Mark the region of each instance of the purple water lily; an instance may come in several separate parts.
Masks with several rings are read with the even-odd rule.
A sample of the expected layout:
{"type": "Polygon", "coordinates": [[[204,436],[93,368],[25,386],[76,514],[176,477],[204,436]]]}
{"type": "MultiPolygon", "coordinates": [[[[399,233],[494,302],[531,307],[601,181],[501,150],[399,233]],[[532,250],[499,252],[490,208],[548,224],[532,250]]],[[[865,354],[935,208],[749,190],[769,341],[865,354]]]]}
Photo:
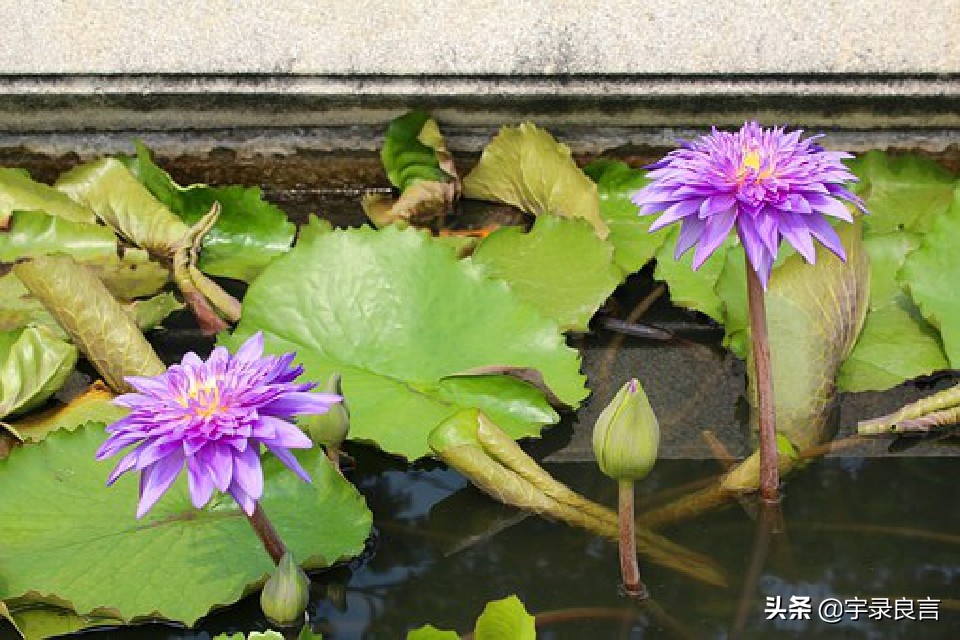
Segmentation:
{"type": "Polygon", "coordinates": [[[155,377],[130,377],[125,380],[139,392],[118,396],[113,403],[130,408],[130,414],[106,427],[110,436],[97,452],[98,461],[114,455],[131,445],[137,445],[121,459],[107,481],[111,484],[126,471],[140,470],[140,498],[136,517],[141,518],[170,487],[186,463],[189,490],[194,507],[201,508],[209,501],[215,489],[231,494],[247,515],[252,515],[264,486],[259,454],[262,444],[306,482],[311,479],[289,450],[312,447],[312,441],[288,419],[297,414],[322,414],[342,398],[338,395],[310,392],[316,383],[295,383],[303,370],[302,366],[290,367],[295,355],[263,356],[263,336],[259,332],[247,340],[233,356],[224,347],[216,347],[205,362],[194,353],[187,353],[180,364],[155,377]]]}
{"type": "Polygon", "coordinates": [[[843,152],[827,151],[814,142],[820,135],[800,140],[802,129],[788,133],[781,127],[762,129],[757,122],[748,122],[736,133],[717,131],[693,141],[687,141],[650,167],[648,177],[654,181],[632,196],[642,215],[663,213],[649,228],[654,231],[679,220],[682,224],[676,247],[676,259],[696,244],[692,268],[697,269],[723,242],[734,225],[752,266],[765,289],[778,251],[780,239],[785,238],[810,264],[816,260],[813,238],[844,260],[844,249],[837,234],[824,216],[831,216],[852,223],[852,218],[843,201],[852,203],[865,212],[863,201],[842,186],[857,179],[840,161],[853,156],[843,152]]]}

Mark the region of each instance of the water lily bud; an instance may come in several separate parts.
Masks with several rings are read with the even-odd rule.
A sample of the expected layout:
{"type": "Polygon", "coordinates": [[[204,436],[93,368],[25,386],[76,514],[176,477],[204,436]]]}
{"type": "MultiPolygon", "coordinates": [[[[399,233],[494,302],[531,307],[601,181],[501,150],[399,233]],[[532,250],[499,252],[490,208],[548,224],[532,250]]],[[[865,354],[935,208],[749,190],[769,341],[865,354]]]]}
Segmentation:
{"type": "Polygon", "coordinates": [[[617,480],[634,480],[643,478],[649,473],[656,459],[659,443],[659,425],[644,391],[635,378],[623,386],[597,419],[593,435],[593,447],[599,466],[603,473],[617,480]]]}
{"type": "MultiPolygon", "coordinates": [[[[308,434],[310,438],[321,445],[339,447],[346,438],[350,426],[348,410],[344,401],[331,405],[329,411],[323,414],[307,416],[302,417],[298,423],[308,434]]],[[[339,373],[333,373],[322,388],[323,392],[342,396],[341,383],[341,377],[339,373]]]]}
{"type": "Polygon", "coordinates": [[[264,586],[260,599],[262,611],[270,622],[278,626],[287,627],[304,623],[304,614],[309,601],[309,579],[294,561],[290,553],[286,553],[273,573],[264,586]]]}

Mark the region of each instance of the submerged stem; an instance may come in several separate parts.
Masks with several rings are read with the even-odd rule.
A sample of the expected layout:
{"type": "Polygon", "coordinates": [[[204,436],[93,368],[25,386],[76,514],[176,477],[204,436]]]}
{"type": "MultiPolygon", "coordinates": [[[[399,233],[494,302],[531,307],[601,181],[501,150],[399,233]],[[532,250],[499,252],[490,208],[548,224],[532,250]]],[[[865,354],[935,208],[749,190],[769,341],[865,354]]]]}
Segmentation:
{"type": "Polygon", "coordinates": [[[635,497],[633,479],[618,481],[619,542],[619,549],[622,581],[625,593],[631,597],[646,600],[649,596],[645,587],[641,580],[637,557],[636,546],[634,507],[635,497]]]}
{"type": "Polygon", "coordinates": [[[757,406],[759,421],[760,481],[760,496],[764,501],[775,502],[779,500],[779,481],[775,405],[770,351],[767,329],[764,292],[758,276],[747,258],[746,272],[754,369],[754,381],[757,392],[757,406]]]}
{"type": "Polygon", "coordinates": [[[259,502],[256,502],[253,513],[246,516],[253,529],[260,539],[267,553],[269,554],[275,565],[279,565],[280,561],[287,552],[286,548],[272,524],[263,511],[259,502]]]}

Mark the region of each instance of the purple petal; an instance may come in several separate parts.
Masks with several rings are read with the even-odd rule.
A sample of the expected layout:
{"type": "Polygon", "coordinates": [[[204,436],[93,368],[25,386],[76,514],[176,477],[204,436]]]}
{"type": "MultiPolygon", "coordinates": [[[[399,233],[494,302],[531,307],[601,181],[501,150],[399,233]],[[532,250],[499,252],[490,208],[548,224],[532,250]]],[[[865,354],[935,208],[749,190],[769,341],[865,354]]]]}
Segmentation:
{"type": "Polygon", "coordinates": [[[218,443],[212,443],[204,449],[205,459],[205,463],[211,474],[214,485],[221,491],[227,491],[233,479],[233,456],[228,447],[222,445],[218,443]]]}
{"type": "Polygon", "coordinates": [[[284,464],[302,479],[307,482],[312,482],[311,478],[292,453],[286,449],[265,443],[268,449],[284,464]]]}
{"type": "Polygon", "coordinates": [[[670,224],[696,213],[700,207],[699,202],[694,200],[685,200],[673,204],[664,211],[663,214],[652,223],[649,228],[649,232],[654,232],[670,224]]]}
{"type": "Polygon", "coordinates": [[[816,251],[808,228],[804,220],[809,218],[817,216],[805,216],[801,214],[793,214],[785,213],[780,216],[779,228],[780,232],[787,240],[805,259],[809,264],[814,264],[816,260],[816,251]]]}
{"type": "Polygon", "coordinates": [[[234,480],[233,485],[239,485],[245,493],[255,500],[259,499],[263,492],[263,476],[260,462],[259,447],[250,446],[244,452],[234,456],[234,480]]]}
{"type": "Polygon", "coordinates": [[[208,503],[212,495],[214,488],[213,482],[204,464],[196,457],[191,457],[187,459],[188,481],[188,486],[194,508],[200,509],[208,503]]]}
{"type": "Polygon", "coordinates": [[[702,265],[725,240],[737,217],[736,210],[731,208],[724,212],[710,217],[706,221],[705,227],[695,252],[692,265],[694,270],[699,269],[702,265]]]}
{"type": "Polygon", "coordinates": [[[234,484],[230,488],[228,492],[235,500],[241,508],[248,516],[253,515],[256,505],[256,500],[254,499],[241,488],[238,484],[234,484]]]}
{"type": "Polygon", "coordinates": [[[263,357],[264,339],[262,331],[258,331],[247,339],[235,354],[235,359],[242,362],[253,362],[263,357]]]}
{"type": "Polygon", "coordinates": [[[288,448],[311,448],[314,444],[304,433],[300,428],[293,424],[270,416],[262,416],[260,421],[274,430],[274,437],[262,439],[263,443],[269,446],[288,448]]]}
{"type": "Polygon", "coordinates": [[[260,409],[261,413],[280,417],[307,414],[322,414],[327,412],[332,404],[342,401],[342,397],[334,394],[306,392],[292,392],[286,393],[263,405],[260,409]]]}
{"type": "Polygon", "coordinates": [[[140,479],[140,498],[136,517],[140,519],[159,499],[170,487],[181,470],[184,461],[182,453],[179,451],[158,461],[151,466],[143,469],[140,479]]]}
{"type": "Polygon", "coordinates": [[[813,216],[806,223],[811,234],[842,261],[846,261],[846,254],[840,238],[834,229],[825,219],[818,216],[813,216]]]}
{"type": "Polygon", "coordinates": [[[705,226],[705,220],[695,217],[687,217],[682,223],[675,250],[674,258],[677,260],[699,240],[705,226]]]}

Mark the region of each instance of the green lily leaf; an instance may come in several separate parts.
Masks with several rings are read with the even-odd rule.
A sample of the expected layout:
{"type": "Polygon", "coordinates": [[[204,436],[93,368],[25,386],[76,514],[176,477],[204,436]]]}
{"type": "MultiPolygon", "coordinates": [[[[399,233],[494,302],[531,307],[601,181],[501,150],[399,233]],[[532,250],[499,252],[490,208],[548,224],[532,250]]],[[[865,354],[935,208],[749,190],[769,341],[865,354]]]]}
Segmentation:
{"type": "Polygon", "coordinates": [[[929,158],[913,155],[894,155],[875,150],[848,162],[850,168],[862,181],[852,186],[864,200],[871,214],[864,219],[865,234],[880,234],[903,230],[922,233],[930,229],[937,217],[949,207],[953,196],[954,176],[929,158]]]}
{"type": "Polygon", "coordinates": [[[639,208],[630,201],[633,194],[649,183],[645,171],[634,169],[622,162],[601,159],[588,164],[582,170],[598,185],[600,214],[610,231],[608,239],[614,246],[614,255],[616,263],[625,274],[636,272],[654,257],[667,238],[670,230],[666,228],[651,234],[648,229],[657,216],[639,216],[639,208]]]}
{"type": "Polygon", "coordinates": [[[442,630],[428,624],[420,628],[412,630],[406,635],[406,640],[459,640],[461,635],[451,630],[442,630]]]}
{"type": "Polygon", "coordinates": [[[461,378],[456,375],[483,367],[498,366],[540,370],[546,385],[563,402],[574,407],[586,396],[577,353],[567,346],[556,324],[542,317],[534,308],[517,300],[505,283],[485,277],[478,265],[458,259],[452,248],[422,232],[389,227],[379,232],[366,228],[331,232],[311,221],[292,251],[269,266],[250,288],[244,300],[243,318],[229,343],[237,345],[258,330],[263,330],[270,351],[295,351],[312,379],[323,380],[338,371],[351,414],[350,436],[411,459],[430,454],[427,437],[439,423],[463,408],[480,408],[513,437],[533,436],[558,417],[538,390],[518,380],[500,375],[461,378]]]}
{"type": "Polygon", "coordinates": [[[29,325],[42,326],[62,336],[66,335],[59,327],[55,320],[45,309],[40,301],[33,297],[20,280],[13,273],[0,276],[0,332],[11,331],[24,328],[29,325]]]}
{"type": "Polygon", "coordinates": [[[510,638],[514,640],[535,640],[536,636],[535,623],[535,618],[527,612],[520,600],[514,594],[504,599],[488,603],[478,620],[475,630],[475,640],[498,640],[504,638],[510,638]]]}
{"type": "Polygon", "coordinates": [[[600,238],[606,238],[610,230],[601,217],[597,186],[576,164],[568,147],[559,143],[546,131],[530,123],[524,123],[517,127],[505,126],[484,150],[478,164],[463,180],[463,192],[466,197],[508,204],[534,215],[549,213],[563,216],[584,218],[592,224],[600,238]]]}
{"type": "Polygon", "coordinates": [[[416,182],[450,182],[456,180],[456,172],[437,125],[427,112],[420,110],[414,110],[393,120],[388,127],[381,153],[381,160],[391,183],[403,193],[416,182]]]}
{"type": "MultiPolygon", "coordinates": [[[[234,602],[265,579],[274,566],[243,514],[228,496],[199,511],[191,503],[184,473],[144,520],[134,519],[138,496],[137,479],[125,474],[111,489],[104,486],[112,464],[94,461],[94,453],[105,438],[101,422],[71,432],[58,431],[39,444],[18,449],[0,464],[0,485],[19,489],[0,494],[0,598],[7,599],[29,593],[57,595],[81,615],[107,606],[125,621],[152,615],[192,624],[215,606],[234,602]]],[[[314,482],[304,483],[270,455],[263,460],[265,490],[261,504],[290,549],[311,570],[360,554],[371,525],[371,515],[358,492],[335,471],[321,450],[315,449],[297,453],[314,482]]]]}
{"type": "Polygon", "coordinates": [[[169,174],[154,163],[148,149],[140,143],[136,143],[136,157],[120,159],[150,192],[188,225],[194,225],[209,211],[215,202],[219,202],[221,209],[216,223],[203,238],[198,266],[202,271],[211,275],[233,278],[249,282],[272,260],[288,251],[295,235],[295,227],[280,208],[264,200],[261,188],[235,186],[215,187],[199,184],[182,187],[173,181],[169,174]]]}
{"type": "Polygon", "coordinates": [[[53,253],[68,253],[79,260],[109,259],[116,257],[118,249],[116,236],[110,229],[102,225],[73,221],[51,215],[41,211],[17,211],[12,213],[9,224],[6,229],[0,228],[0,262],[12,262],[22,258],[53,253]]]}
{"type": "Polygon", "coordinates": [[[157,327],[171,314],[185,307],[172,293],[166,292],[147,299],[134,301],[124,307],[125,311],[132,317],[140,330],[145,332],[157,327]]]}
{"type": "Polygon", "coordinates": [[[28,172],[21,169],[9,168],[0,168],[0,222],[14,211],[43,211],[52,216],[73,222],[91,224],[96,222],[96,217],[93,211],[77,203],[61,192],[54,188],[31,179],[28,172]]]}
{"type": "Polygon", "coordinates": [[[26,411],[38,406],[59,390],[75,366],[78,356],[77,348],[42,327],[29,327],[22,330],[0,333],[0,418],[26,411]]]}
{"type": "Polygon", "coordinates": [[[490,275],[505,280],[518,297],[532,304],[546,317],[554,319],[563,330],[586,330],[591,317],[621,281],[621,273],[614,263],[612,246],[598,238],[592,227],[585,221],[542,214],[528,234],[515,227],[501,228],[483,240],[474,252],[472,260],[483,267],[490,275]]]}
{"type": "MultiPolygon", "coordinates": [[[[489,602],[484,609],[477,621],[473,637],[477,640],[536,640],[535,618],[527,612],[524,606],[517,596],[512,595],[503,599],[489,602]]],[[[455,640],[460,637],[456,632],[438,629],[430,625],[408,632],[407,640],[455,640]]]]}
{"type": "Polygon", "coordinates": [[[687,251],[679,260],[675,259],[675,246],[680,229],[675,225],[670,230],[665,242],[657,250],[656,257],[657,263],[654,277],[667,283],[671,302],[675,305],[699,311],[718,321],[723,320],[723,302],[715,289],[725,265],[727,255],[739,254],[741,263],[743,252],[738,246],[736,251],[731,250],[736,243],[735,236],[731,234],[697,271],[692,269],[694,251],[687,251]]]}
{"type": "Polygon", "coordinates": [[[68,608],[40,603],[27,603],[23,605],[15,604],[11,606],[10,619],[15,623],[21,634],[22,640],[43,640],[56,636],[68,634],[98,626],[107,625],[122,625],[123,621],[117,619],[105,613],[81,616],[68,608]]]}
{"type": "MultiPolygon", "coordinates": [[[[847,261],[843,262],[818,245],[816,265],[809,265],[797,254],[790,255],[772,274],[765,297],[776,408],[776,423],[778,434],[785,436],[797,451],[818,445],[825,437],[827,410],[835,396],[837,371],[851,351],[863,325],[869,292],[869,266],[859,223],[837,229],[847,254],[847,261]]],[[[744,260],[730,253],[727,265],[718,283],[718,289],[728,306],[726,328],[730,336],[745,343],[749,338],[745,291],[744,260]],[[743,307],[734,306],[734,301],[742,301],[743,307]]],[[[725,476],[722,485],[725,490],[750,492],[759,486],[759,455],[755,452],[725,476]]],[[[797,461],[788,455],[779,455],[781,473],[786,473],[797,461]]],[[[755,407],[755,391],[751,377],[750,390],[751,405],[755,407]]],[[[756,411],[751,411],[751,421],[756,424],[756,411]]]]}
{"type": "Polygon", "coordinates": [[[844,391],[885,390],[910,379],[949,367],[937,330],[925,320],[911,298],[903,291],[896,277],[906,259],[920,244],[920,235],[908,232],[867,235],[864,244],[870,259],[871,270],[869,310],[863,328],[853,351],[845,360],[838,374],[838,387],[844,391]]]}
{"type": "Polygon", "coordinates": [[[956,250],[956,240],[960,231],[960,186],[953,193],[952,206],[934,221],[930,230],[924,237],[919,248],[907,256],[899,276],[900,283],[906,288],[924,316],[931,324],[939,329],[945,352],[952,368],[960,368],[960,299],[955,286],[960,274],[960,258],[956,250]]]}

